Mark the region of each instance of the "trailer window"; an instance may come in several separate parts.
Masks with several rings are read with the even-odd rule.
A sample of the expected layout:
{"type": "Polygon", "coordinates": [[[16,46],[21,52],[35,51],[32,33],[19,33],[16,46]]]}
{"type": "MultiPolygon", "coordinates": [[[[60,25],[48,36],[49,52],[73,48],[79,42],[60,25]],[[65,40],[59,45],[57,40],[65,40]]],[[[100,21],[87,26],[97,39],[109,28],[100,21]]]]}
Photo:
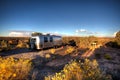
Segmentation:
{"type": "Polygon", "coordinates": [[[46,37],[44,37],[44,42],[48,42],[48,38],[46,37]]]}
{"type": "Polygon", "coordinates": [[[37,40],[35,38],[31,38],[31,42],[35,42],[37,40]]]}
{"type": "Polygon", "coordinates": [[[50,42],[53,42],[53,37],[50,37],[50,42]]]}

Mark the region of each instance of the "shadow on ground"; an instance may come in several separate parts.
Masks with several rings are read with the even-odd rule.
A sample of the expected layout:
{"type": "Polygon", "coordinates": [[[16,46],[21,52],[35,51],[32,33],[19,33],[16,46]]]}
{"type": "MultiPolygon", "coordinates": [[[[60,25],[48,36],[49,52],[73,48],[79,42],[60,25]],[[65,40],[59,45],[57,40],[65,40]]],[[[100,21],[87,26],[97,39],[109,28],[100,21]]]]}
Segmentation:
{"type": "Polygon", "coordinates": [[[1,57],[8,56],[16,54],[24,53],[29,52],[34,52],[38,50],[31,50],[27,48],[19,48],[17,49],[8,50],[4,51],[1,51],[0,54],[1,57]]]}
{"type": "Polygon", "coordinates": [[[49,55],[52,56],[50,58],[40,57],[41,56],[36,56],[36,58],[32,60],[33,69],[31,71],[30,80],[44,80],[45,76],[47,76],[55,74],[56,72],[60,72],[63,68],[65,65],[66,64],[72,59],[70,55],[62,56],[58,54],[53,54],[49,55]]]}
{"type": "Polygon", "coordinates": [[[120,80],[120,49],[114,48],[103,46],[100,47],[94,50],[94,56],[91,56],[92,58],[97,60],[99,65],[99,66],[104,73],[112,75],[113,80],[120,80]]]}
{"type": "MultiPolygon", "coordinates": [[[[59,50],[55,52],[57,53],[53,54],[49,54],[49,57],[44,57],[46,56],[42,57],[37,55],[38,56],[34,57],[36,58],[31,60],[33,64],[31,65],[33,65],[33,69],[31,70],[31,74],[30,79],[33,80],[44,80],[45,76],[53,75],[57,72],[61,72],[59,71],[63,70],[64,66],[70,62],[72,60],[76,59],[80,59],[80,55],[84,53],[87,49],[81,49],[83,50],[79,49],[77,53],[75,52],[74,52],[70,54],[65,54],[63,50],[61,51],[59,50]]],[[[47,53],[46,55],[48,55],[47,53]]]]}
{"type": "Polygon", "coordinates": [[[0,55],[1,57],[8,56],[16,54],[18,54],[30,52],[38,52],[43,50],[47,50],[51,48],[45,48],[41,50],[32,50],[28,48],[17,48],[15,49],[3,51],[0,52],[0,55]]]}

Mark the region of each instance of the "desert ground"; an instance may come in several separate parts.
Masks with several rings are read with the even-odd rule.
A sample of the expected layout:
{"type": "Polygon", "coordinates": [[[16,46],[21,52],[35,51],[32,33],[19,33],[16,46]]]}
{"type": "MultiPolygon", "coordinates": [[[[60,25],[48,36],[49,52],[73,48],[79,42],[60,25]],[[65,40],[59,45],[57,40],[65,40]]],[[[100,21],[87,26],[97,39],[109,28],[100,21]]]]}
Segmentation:
{"type": "Polygon", "coordinates": [[[34,67],[32,71],[31,72],[32,75],[34,75],[34,78],[37,80],[43,80],[45,76],[53,75],[54,74],[57,72],[58,72],[63,69],[64,66],[72,60],[75,59],[81,59],[81,60],[85,58],[89,58],[90,60],[95,59],[96,59],[99,64],[99,66],[105,73],[110,74],[111,74],[113,78],[116,78],[117,75],[117,78],[120,78],[119,76],[120,74],[120,49],[118,49],[102,46],[97,48],[91,49],[82,49],[75,47],[76,50],[73,53],[69,54],[65,53],[66,49],[70,46],[63,46],[65,47],[60,47],[54,50],[56,51],[52,54],[51,53],[51,49],[39,50],[32,51],[26,48],[12,50],[1,52],[1,56],[6,58],[9,57],[14,57],[16,59],[22,58],[25,59],[31,59],[31,60],[33,63],[34,67]],[[106,59],[104,55],[108,54],[109,53],[110,58],[106,59]]]}
{"type": "Polygon", "coordinates": [[[56,48],[50,48],[39,50],[31,50],[28,48],[29,38],[12,38],[7,37],[7,38],[2,37],[1,40],[4,39],[4,41],[1,41],[1,46],[0,44],[1,49],[0,54],[1,58],[5,59],[10,58],[14,58],[14,60],[18,60],[22,59],[25,60],[29,59],[32,64],[32,69],[31,69],[27,78],[27,79],[32,80],[44,80],[46,76],[49,76],[54,75],[58,72],[59,72],[68,64],[72,61],[75,60],[81,60],[83,63],[85,59],[94,60],[96,60],[100,69],[103,73],[111,76],[112,78],[112,80],[119,80],[120,78],[120,50],[119,48],[115,48],[108,46],[104,45],[107,43],[114,40],[113,38],[99,38],[91,37],[85,38],[71,37],[63,38],[63,42],[68,44],[69,40],[75,40],[76,44],[76,46],[66,45],[56,48]],[[92,43],[95,42],[98,44],[95,46],[91,46],[91,42],[92,43]]]}

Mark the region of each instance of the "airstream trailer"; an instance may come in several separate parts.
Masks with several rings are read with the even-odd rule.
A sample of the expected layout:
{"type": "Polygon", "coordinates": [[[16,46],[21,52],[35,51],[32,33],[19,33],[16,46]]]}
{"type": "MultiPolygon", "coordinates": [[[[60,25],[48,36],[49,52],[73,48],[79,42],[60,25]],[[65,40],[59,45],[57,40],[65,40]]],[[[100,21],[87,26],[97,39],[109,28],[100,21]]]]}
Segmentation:
{"type": "Polygon", "coordinates": [[[49,35],[51,34],[47,35],[43,35],[33,36],[30,38],[30,49],[40,49],[52,47],[61,46],[62,44],[62,37],[61,36],[53,35],[49,35]]]}

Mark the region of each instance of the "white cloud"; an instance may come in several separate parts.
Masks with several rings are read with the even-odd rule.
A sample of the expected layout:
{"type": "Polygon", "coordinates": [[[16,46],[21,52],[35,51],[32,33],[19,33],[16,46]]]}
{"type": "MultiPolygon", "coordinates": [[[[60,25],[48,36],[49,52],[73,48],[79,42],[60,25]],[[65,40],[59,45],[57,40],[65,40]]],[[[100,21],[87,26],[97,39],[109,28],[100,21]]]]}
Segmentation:
{"type": "Polygon", "coordinates": [[[117,32],[119,31],[117,31],[113,33],[114,38],[115,37],[117,32]]]}
{"type": "Polygon", "coordinates": [[[83,32],[87,32],[87,30],[83,29],[79,29],[74,32],[78,33],[83,32]]]}
{"type": "Polygon", "coordinates": [[[99,32],[95,32],[95,34],[101,34],[99,32]]]}
{"type": "Polygon", "coordinates": [[[80,31],[78,30],[74,31],[77,33],[80,31]]]}
{"type": "Polygon", "coordinates": [[[102,33],[89,31],[85,29],[78,29],[75,31],[75,35],[82,35],[80,36],[84,35],[88,36],[92,35],[97,36],[102,35],[100,34],[102,33]]]}
{"type": "Polygon", "coordinates": [[[97,35],[101,34],[98,32],[92,32],[88,31],[87,34],[97,35]]]}
{"type": "Polygon", "coordinates": [[[31,32],[26,32],[28,31],[24,32],[26,31],[11,31],[9,34],[9,36],[22,37],[26,37],[31,36],[31,32]]]}
{"type": "Polygon", "coordinates": [[[87,34],[94,34],[94,32],[87,32],[87,34]]]}
{"type": "Polygon", "coordinates": [[[57,32],[52,33],[56,35],[57,35],[61,34],[60,33],[56,31],[57,32]]]}

